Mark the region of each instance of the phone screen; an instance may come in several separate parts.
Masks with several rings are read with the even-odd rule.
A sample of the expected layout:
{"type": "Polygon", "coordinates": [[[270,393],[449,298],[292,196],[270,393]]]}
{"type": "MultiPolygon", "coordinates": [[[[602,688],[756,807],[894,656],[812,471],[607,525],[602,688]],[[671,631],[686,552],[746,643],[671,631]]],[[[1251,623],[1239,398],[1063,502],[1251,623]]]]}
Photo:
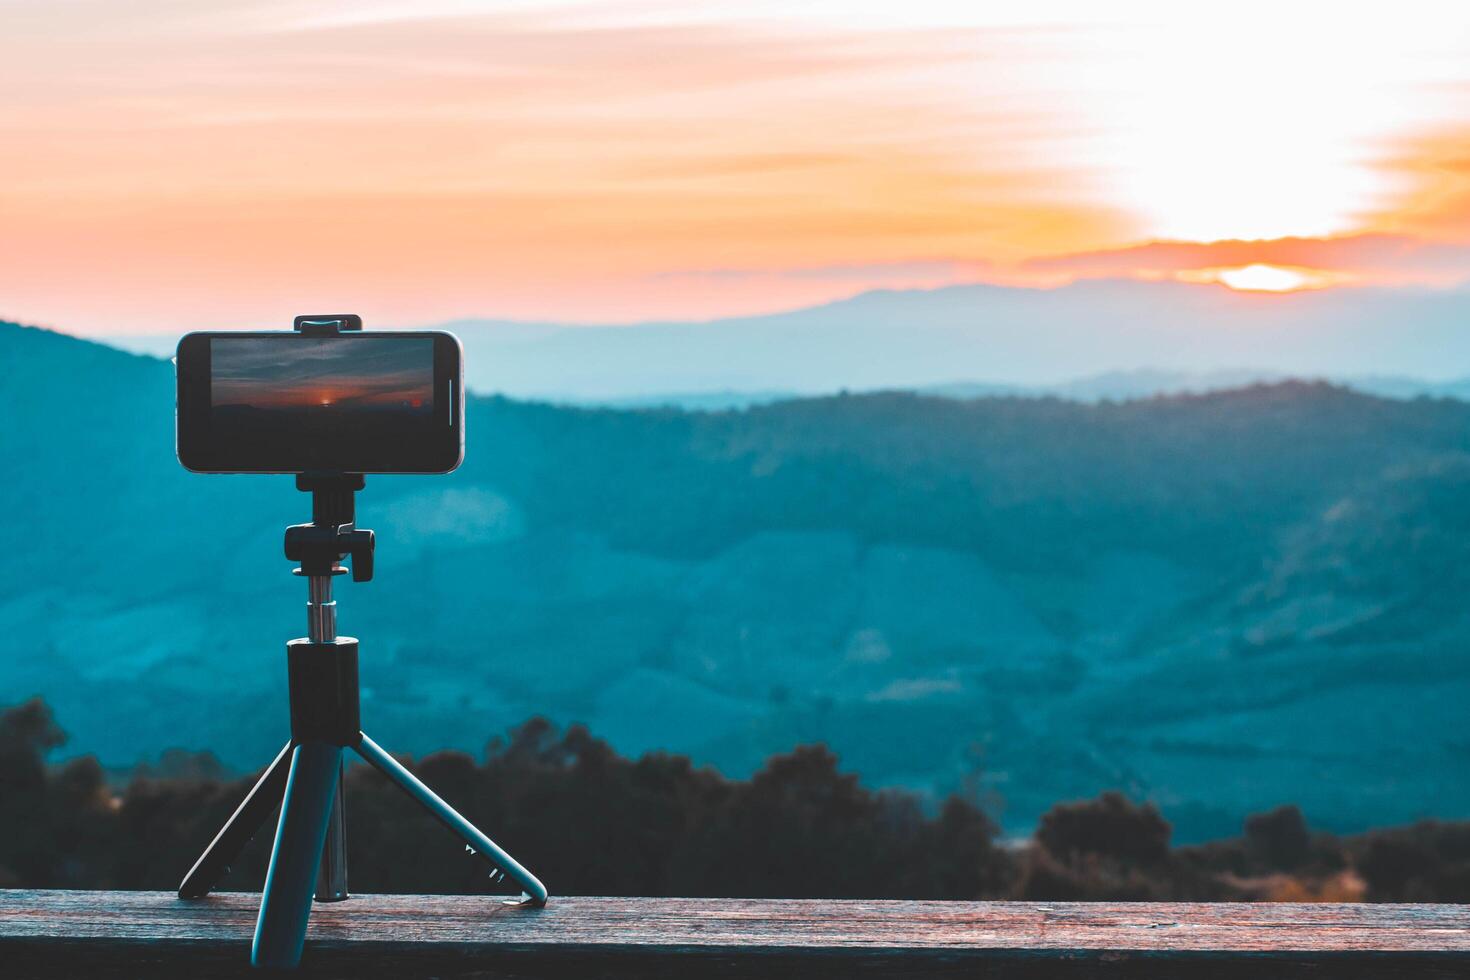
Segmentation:
{"type": "Polygon", "coordinates": [[[194,334],[180,342],[179,455],[188,468],[216,472],[300,472],[318,470],[353,472],[442,472],[458,464],[462,442],[459,422],[458,345],[449,335],[361,333],[320,336],[281,334],[194,334]],[[452,364],[445,364],[445,341],[453,348],[452,364]]]}

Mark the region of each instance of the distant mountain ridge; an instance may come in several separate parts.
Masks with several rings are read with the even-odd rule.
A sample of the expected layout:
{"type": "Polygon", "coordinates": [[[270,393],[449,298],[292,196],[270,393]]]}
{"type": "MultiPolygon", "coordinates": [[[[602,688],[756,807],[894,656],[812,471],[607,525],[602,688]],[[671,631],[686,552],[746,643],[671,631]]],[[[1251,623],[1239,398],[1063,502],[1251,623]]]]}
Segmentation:
{"type": "MultiPolygon", "coordinates": [[[[1290,377],[1326,379],[1397,398],[1425,394],[1463,397],[1470,387],[1470,292],[1344,288],[1264,296],[1179,282],[1083,281],[1049,290],[975,285],[928,290],[875,291],[838,302],[784,313],[701,322],[582,326],[465,319],[441,325],[459,334],[467,349],[467,383],[473,391],[576,404],[673,403],[690,407],[748,404],[784,397],[881,390],[1017,392],[1090,400],[1239,387],[1241,383],[1290,377]]],[[[172,341],[132,339],[131,347],[163,356],[171,351],[172,341]]]]}
{"type": "Polygon", "coordinates": [[[1346,287],[1269,296],[1175,282],[1092,279],[1049,290],[972,285],[925,290],[879,290],[821,306],[775,314],[692,323],[663,323],[591,328],[468,320],[444,324],[481,349],[471,386],[512,396],[585,401],[671,392],[778,390],[802,395],[889,389],[913,390],[971,380],[1033,388],[1141,368],[1188,374],[1243,371],[1312,379],[1389,375],[1443,382],[1462,377],[1470,356],[1470,292],[1346,287]]]}
{"type": "MultiPolygon", "coordinates": [[[[1249,369],[1191,372],[1142,368],[1101,373],[1054,384],[1032,386],[981,381],[959,381],[909,388],[878,387],[871,391],[904,391],[938,397],[964,399],[1004,396],[1039,398],[1049,397],[1088,403],[1145,399],[1163,395],[1200,394],[1232,390],[1257,384],[1280,383],[1294,379],[1289,374],[1249,369]]],[[[540,398],[554,403],[592,407],[635,408],[674,407],[694,411],[721,411],[836,393],[838,391],[810,393],[774,389],[744,390],[714,388],[709,390],[657,391],[615,397],[585,398],[572,395],[540,398]]],[[[1386,398],[1405,399],[1428,397],[1470,401],[1470,377],[1445,381],[1427,381],[1415,377],[1371,375],[1319,378],[1355,391],[1386,398]]],[[[107,345],[132,353],[158,357],[171,357],[176,338],[157,336],[107,338],[107,345]]],[[[472,384],[469,389],[480,394],[500,394],[472,384]]],[[[470,344],[470,361],[477,360],[479,344],[470,344]]]]}
{"type": "MultiPolygon", "coordinates": [[[[369,477],[359,516],[379,533],[378,579],[339,591],[342,629],[363,639],[364,716],[384,740],[407,751],[477,746],[534,713],[588,724],[625,752],[673,748],[739,776],[800,741],[827,741],[866,781],[941,793],[972,776],[1005,801],[1004,823],[1020,832],[1054,802],[1117,787],[1158,802],[1186,840],[1237,831],[1243,814],[1298,801],[1315,825],[1342,830],[1470,814],[1462,708],[1470,694],[1470,620],[1461,611],[1470,583],[1470,405],[1450,399],[1385,400],[1318,383],[1289,382],[1202,395],[1092,404],[1011,396],[959,400],[893,392],[804,399],[733,412],[625,411],[470,398],[466,465],[449,477],[369,477]]],[[[280,555],[281,528],[308,515],[287,478],[191,476],[173,460],[171,366],[54,333],[0,324],[0,410],[18,423],[0,427],[10,479],[0,484],[1,691],[45,695],[74,732],[73,746],[121,766],[175,745],[216,749],[232,767],[258,766],[285,736],[283,640],[300,633],[301,587],[280,555]]]]}
{"type": "MultiPolygon", "coordinates": [[[[1196,395],[1230,391],[1261,384],[1278,384],[1298,380],[1287,375],[1245,370],[1190,373],[1143,369],[1100,374],[1054,385],[1031,387],[980,382],[961,382],[910,389],[913,394],[962,400],[997,397],[1054,398],[1090,404],[1106,401],[1127,401],[1177,395],[1196,395]]],[[[808,397],[790,392],[763,391],[716,391],[693,393],[663,393],[603,401],[567,403],[618,408],[674,407],[695,411],[724,411],[808,397]]],[[[1412,378],[1371,376],[1319,379],[1353,391],[1392,399],[1445,398],[1470,401],[1470,378],[1445,382],[1430,382],[1412,378]]]]}

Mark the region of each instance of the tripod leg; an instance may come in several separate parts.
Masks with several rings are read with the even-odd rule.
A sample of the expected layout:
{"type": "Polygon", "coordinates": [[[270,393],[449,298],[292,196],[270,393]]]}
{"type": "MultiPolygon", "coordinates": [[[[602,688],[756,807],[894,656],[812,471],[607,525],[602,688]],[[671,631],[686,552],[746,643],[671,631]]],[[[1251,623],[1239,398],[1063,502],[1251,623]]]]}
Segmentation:
{"type": "Polygon", "coordinates": [[[348,899],[346,852],[344,765],[339,761],[339,775],[335,792],[316,885],[315,898],[317,902],[336,902],[348,899]]]}
{"type": "Polygon", "coordinates": [[[227,872],[242,850],[279,804],[285,787],[291,748],[289,744],[283,748],[184,878],[178,889],[180,898],[193,898],[205,896],[227,872]]]}
{"type": "Polygon", "coordinates": [[[311,741],[298,744],[294,749],[252,947],[252,964],[258,967],[292,968],[300,961],[313,895],[313,888],[318,869],[340,771],[341,747],[323,742],[311,741]]]}
{"type": "Polygon", "coordinates": [[[368,737],[364,733],[355,749],[360,755],[426,809],[445,826],[463,840],[472,851],[481,855],[512,878],[523,890],[525,903],[537,906],[545,905],[548,894],[544,884],[461,815],[368,737]]]}

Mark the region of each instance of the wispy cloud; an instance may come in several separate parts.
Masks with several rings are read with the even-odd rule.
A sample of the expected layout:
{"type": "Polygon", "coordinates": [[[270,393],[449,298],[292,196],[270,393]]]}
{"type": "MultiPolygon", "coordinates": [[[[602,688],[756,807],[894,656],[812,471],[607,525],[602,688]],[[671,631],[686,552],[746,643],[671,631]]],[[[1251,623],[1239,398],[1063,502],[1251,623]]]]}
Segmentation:
{"type": "Polygon", "coordinates": [[[673,279],[744,281],[748,282],[782,280],[861,284],[865,286],[910,286],[974,281],[992,269],[993,264],[981,261],[938,260],[922,260],[873,263],[855,263],[821,266],[684,269],[657,273],[654,278],[673,279]]]}
{"type": "Polygon", "coordinates": [[[1018,266],[1021,274],[1070,278],[1161,276],[1182,272],[1266,264],[1340,273],[1347,279],[1367,283],[1448,286],[1470,281],[1470,244],[1436,242],[1402,234],[1373,233],[1329,238],[1285,238],[1270,240],[1231,240],[1208,242],[1158,241],[1126,247],[1031,259],[1018,266]]]}

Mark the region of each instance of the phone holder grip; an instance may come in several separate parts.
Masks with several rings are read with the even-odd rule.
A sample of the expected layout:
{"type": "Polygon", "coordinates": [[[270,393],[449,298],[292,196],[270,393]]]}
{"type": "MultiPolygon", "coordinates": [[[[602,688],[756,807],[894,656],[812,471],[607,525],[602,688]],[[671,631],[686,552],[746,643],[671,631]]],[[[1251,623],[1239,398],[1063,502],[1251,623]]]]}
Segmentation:
{"type": "Polygon", "coordinates": [[[329,314],[327,315],[298,315],[293,320],[293,329],[304,334],[333,334],[341,332],[362,331],[362,318],[355,314],[329,314]]]}
{"type": "Polygon", "coordinates": [[[338,560],[351,557],[353,581],[367,582],[373,577],[375,540],[372,530],[355,528],[351,525],[321,525],[313,523],[291,526],[286,529],[284,550],[286,559],[301,562],[300,573],[307,576],[336,574],[338,560]]]}

